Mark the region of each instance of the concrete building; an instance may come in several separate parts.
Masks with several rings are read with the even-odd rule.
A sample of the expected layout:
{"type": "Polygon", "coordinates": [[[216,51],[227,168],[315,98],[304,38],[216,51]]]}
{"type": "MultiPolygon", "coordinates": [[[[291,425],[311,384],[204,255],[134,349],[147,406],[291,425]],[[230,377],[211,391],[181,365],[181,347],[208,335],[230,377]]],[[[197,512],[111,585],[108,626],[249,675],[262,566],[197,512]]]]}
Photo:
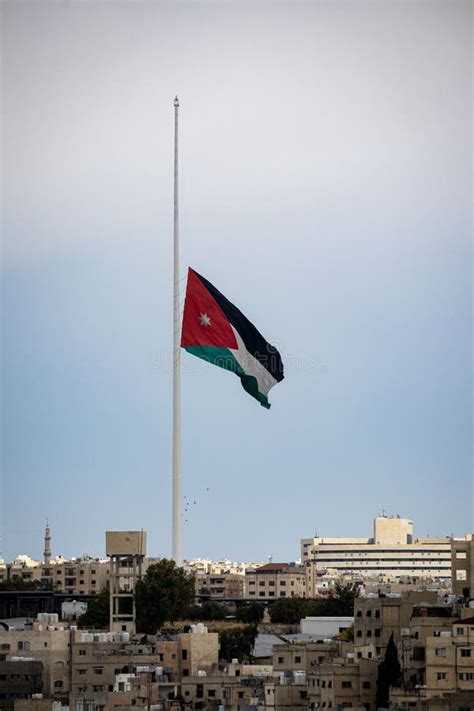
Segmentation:
{"type": "Polygon", "coordinates": [[[353,644],[337,640],[332,640],[320,643],[316,642],[300,641],[277,644],[273,645],[272,660],[273,668],[276,673],[283,673],[291,676],[294,672],[303,671],[309,672],[313,668],[328,660],[343,656],[353,651],[353,644]]]}
{"type": "Polygon", "coordinates": [[[195,575],[195,587],[197,597],[205,597],[211,600],[238,600],[245,597],[245,575],[226,573],[221,575],[213,574],[199,574],[195,575]]]}
{"type": "Polygon", "coordinates": [[[308,709],[332,709],[336,711],[343,708],[354,707],[362,708],[366,711],[375,711],[376,685],[378,666],[378,662],[374,660],[362,659],[355,659],[350,654],[344,658],[337,658],[321,664],[308,673],[308,709]]]}
{"type": "Polygon", "coordinates": [[[145,557],[147,536],[144,531],[106,531],[106,551],[110,559],[109,591],[110,599],[110,631],[124,631],[134,634],[136,630],[136,613],[134,591],[136,583],[143,577],[143,562],[145,557]]]}
{"type": "Polygon", "coordinates": [[[387,644],[392,634],[397,645],[400,638],[402,629],[408,627],[415,606],[422,603],[437,603],[437,593],[429,592],[411,592],[401,595],[393,595],[382,597],[374,596],[364,598],[360,597],[355,599],[354,610],[354,648],[363,647],[372,652],[373,658],[380,657],[384,652],[387,644]]]}
{"type": "Polygon", "coordinates": [[[455,595],[463,596],[469,598],[474,597],[474,535],[470,534],[463,538],[453,538],[451,542],[452,589],[455,595]]]}
{"type": "Polygon", "coordinates": [[[16,700],[23,699],[28,699],[43,692],[43,673],[42,663],[33,659],[20,659],[13,661],[8,661],[0,662],[0,710],[14,709],[16,700]]]}
{"type": "Polygon", "coordinates": [[[5,630],[0,628],[0,648],[7,662],[20,658],[32,658],[42,664],[42,690],[45,695],[55,699],[62,700],[66,699],[70,690],[70,648],[72,631],[59,624],[55,615],[40,615],[38,620],[21,630],[15,629],[5,630]]]}
{"type": "Polygon", "coordinates": [[[306,583],[305,570],[298,566],[285,563],[270,563],[257,568],[256,570],[247,572],[245,576],[245,583],[246,597],[250,599],[269,601],[283,597],[306,597],[306,583]]]}
{"type": "Polygon", "coordinates": [[[80,633],[72,645],[72,656],[71,708],[81,707],[88,703],[94,703],[96,707],[107,707],[109,694],[113,692],[119,675],[135,675],[144,672],[155,673],[155,683],[160,683],[162,687],[177,687],[184,679],[217,670],[219,643],[217,633],[208,633],[206,627],[200,626],[201,631],[181,634],[172,639],[164,639],[151,636],[129,637],[128,633],[80,633]]]}
{"type": "Polygon", "coordinates": [[[383,580],[392,580],[403,576],[447,579],[451,578],[451,541],[450,537],[432,538],[413,538],[413,525],[411,519],[384,516],[375,518],[373,538],[335,538],[317,537],[301,540],[301,562],[307,565],[307,595],[313,597],[317,595],[318,574],[324,572],[356,578],[373,577],[377,576],[383,580]]]}
{"type": "MultiPolygon", "coordinates": [[[[421,646],[413,648],[420,653],[402,657],[402,665],[407,665],[404,671],[403,683],[400,688],[394,689],[390,692],[391,705],[395,708],[406,708],[410,706],[418,708],[431,708],[430,699],[452,699],[462,707],[469,708],[474,696],[474,617],[463,617],[455,620],[444,619],[444,629],[434,630],[434,634],[427,634],[424,639],[418,639],[416,643],[421,646]]],[[[414,618],[409,628],[412,635],[418,623],[414,618]]],[[[468,610],[464,610],[465,614],[469,614],[468,610]]]]}

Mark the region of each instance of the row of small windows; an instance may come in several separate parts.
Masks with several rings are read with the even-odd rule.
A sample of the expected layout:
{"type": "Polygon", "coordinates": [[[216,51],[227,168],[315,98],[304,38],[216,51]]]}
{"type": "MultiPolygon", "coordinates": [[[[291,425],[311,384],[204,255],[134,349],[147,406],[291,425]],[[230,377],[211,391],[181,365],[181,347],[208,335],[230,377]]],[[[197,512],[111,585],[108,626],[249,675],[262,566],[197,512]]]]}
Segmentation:
{"type": "Polygon", "coordinates": [[[411,549],[405,549],[402,547],[394,549],[389,549],[373,548],[369,547],[365,549],[352,549],[345,551],[344,548],[338,548],[332,549],[324,547],[318,547],[312,550],[317,555],[319,551],[323,554],[336,554],[347,553],[348,555],[359,554],[363,555],[372,554],[388,554],[399,555],[402,553],[409,554],[413,553],[425,555],[429,554],[440,555],[451,557],[451,552],[450,548],[436,549],[427,549],[423,548],[411,549]]]}
{"type": "Polygon", "coordinates": [[[411,565],[407,566],[398,565],[396,566],[392,566],[384,565],[386,566],[370,565],[366,564],[365,561],[354,561],[352,565],[341,565],[338,563],[342,562],[347,563],[347,560],[342,561],[332,560],[331,559],[325,560],[317,558],[317,562],[336,563],[335,567],[339,570],[356,570],[360,569],[381,571],[386,570],[390,571],[396,568],[396,570],[421,570],[425,567],[429,567],[430,570],[437,570],[445,573],[450,571],[450,566],[447,565],[443,567],[431,565],[415,567],[411,565]]]}

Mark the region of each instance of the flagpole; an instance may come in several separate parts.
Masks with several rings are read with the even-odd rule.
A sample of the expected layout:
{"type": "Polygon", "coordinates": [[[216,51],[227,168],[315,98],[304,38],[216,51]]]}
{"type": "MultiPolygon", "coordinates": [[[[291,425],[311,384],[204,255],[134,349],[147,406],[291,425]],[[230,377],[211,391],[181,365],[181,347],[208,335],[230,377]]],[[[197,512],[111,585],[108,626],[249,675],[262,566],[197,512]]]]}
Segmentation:
{"type": "Polygon", "coordinates": [[[173,291],[173,445],[172,462],[173,476],[172,495],[173,499],[172,510],[172,557],[177,565],[181,565],[181,484],[181,413],[180,390],[180,314],[179,291],[179,223],[178,200],[178,115],[179,101],[176,95],[174,102],[174,268],[173,291]]]}

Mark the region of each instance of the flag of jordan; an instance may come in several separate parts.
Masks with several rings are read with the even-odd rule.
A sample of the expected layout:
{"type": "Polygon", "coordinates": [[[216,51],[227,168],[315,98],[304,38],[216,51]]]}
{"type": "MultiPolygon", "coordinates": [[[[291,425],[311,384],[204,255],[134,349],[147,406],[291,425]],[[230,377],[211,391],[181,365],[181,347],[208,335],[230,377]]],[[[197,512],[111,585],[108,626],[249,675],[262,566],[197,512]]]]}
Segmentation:
{"type": "Polygon", "coordinates": [[[188,352],[218,366],[234,372],[240,379],[243,388],[266,408],[270,408],[268,397],[269,390],[284,378],[282,360],[276,348],[269,344],[250,321],[224,296],[208,281],[190,268],[188,274],[187,288],[184,309],[181,344],[188,352]]]}

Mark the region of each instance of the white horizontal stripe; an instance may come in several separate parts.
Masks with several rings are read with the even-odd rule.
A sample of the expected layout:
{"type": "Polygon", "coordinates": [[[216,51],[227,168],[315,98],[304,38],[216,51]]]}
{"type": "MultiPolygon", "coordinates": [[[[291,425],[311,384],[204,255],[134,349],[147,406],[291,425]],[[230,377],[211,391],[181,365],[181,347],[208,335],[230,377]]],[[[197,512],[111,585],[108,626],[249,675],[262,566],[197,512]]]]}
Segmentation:
{"type": "Polygon", "coordinates": [[[238,349],[229,349],[241,367],[247,375],[254,376],[257,380],[259,392],[266,396],[271,388],[278,383],[276,380],[269,372],[260,361],[250,354],[245,345],[237,330],[231,325],[233,331],[238,345],[238,349]]]}

